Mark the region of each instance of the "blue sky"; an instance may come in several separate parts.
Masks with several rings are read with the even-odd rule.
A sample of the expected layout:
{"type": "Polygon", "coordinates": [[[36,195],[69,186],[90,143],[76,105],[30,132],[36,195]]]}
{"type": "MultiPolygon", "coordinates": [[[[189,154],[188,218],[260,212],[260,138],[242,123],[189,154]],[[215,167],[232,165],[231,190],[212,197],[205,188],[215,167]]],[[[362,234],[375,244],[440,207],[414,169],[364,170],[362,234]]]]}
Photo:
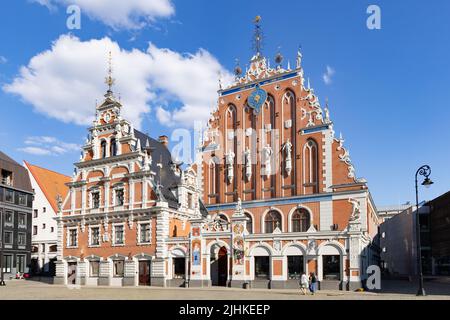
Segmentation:
{"type": "MultiPolygon", "coordinates": [[[[304,72],[322,103],[328,97],[331,116],[337,133],[342,132],[358,177],[366,178],[377,205],[398,204],[414,200],[414,173],[423,163],[431,166],[434,185],[420,193],[422,199],[431,199],[449,190],[450,174],[450,132],[448,128],[450,92],[450,23],[448,19],[450,4],[447,0],[423,1],[352,1],[348,0],[294,1],[211,1],[155,0],[153,8],[142,7],[139,0],[127,2],[132,6],[121,10],[113,9],[107,13],[119,20],[108,19],[93,8],[81,8],[81,30],[69,30],[66,25],[66,5],[77,1],[56,0],[10,1],[0,3],[0,112],[1,116],[0,149],[19,161],[25,160],[70,175],[79,156],[78,148],[83,142],[89,122],[77,121],[75,114],[94,113],[95,99],[102,100],[102,81],[106,71],[106,61],[98,69],[79,71],[83,65],[90,66],[90,54],[82,54],[96,48],[96,38],[101,45],[114,43],[118,45],[117,87],[121,87],[124,98],[139,111],[131,116],[140,120],[140,128],[151,135],[171,134],[172,130],[209,106],[217,88],[218,70],[225,74],[233,69],[236,57],[244,67],[252,55],[251,40],[253,28],[251,21],[258,14],[262,16],[262,24],[265,37],[263,54],[272,60],[279,46],[286,62],[294,64],[297,47],[302,44],[304,72]],[[381,7],[381,30],[369,30],[366,26],[367,8],[371,3],[381,7]],[[10,87],[19,78],[22,66],[31,69],[31,80],[20,86],[10,87]],[[65,86],[64,96],[51,86],[46,86],[45,82],[65,86]],[[82,83],[87,74],[93,81],[84,94],[82,83]],[[128,67],[140,58],[146,67],[134,69],[128,67]],[[331,82],[325,83],[323,77],[328,67],[332,69],[331,82]],[[77,69],[63,64],[77,58],[77,69]],[[190,79],[202,79],[203,73],[209,84],[200,84],[190,79]],[[132,17],[122,14],[125,9],[134,9],[132,17]],[[79,81],[68,81],[72,71],[79,81]],[[60,50],[65,43],[72,45],[65,51],[60,50]],[[136,19],[143,24],[138,27],[132,24],[136,19]],[[30,60],[36,56],[35,64],[30,67],[30,60]],[[87,92],[99,95],[92,98],[87,92]],[[176,113],[186,107],[187,112],[176,113]],[[55,75],[61,78],[47,79],[55,75]]],[[[94,60],[104,56],[102,51],[94,60]]],[[[106,0],[96,2],[109,4],[106,0]]]]}

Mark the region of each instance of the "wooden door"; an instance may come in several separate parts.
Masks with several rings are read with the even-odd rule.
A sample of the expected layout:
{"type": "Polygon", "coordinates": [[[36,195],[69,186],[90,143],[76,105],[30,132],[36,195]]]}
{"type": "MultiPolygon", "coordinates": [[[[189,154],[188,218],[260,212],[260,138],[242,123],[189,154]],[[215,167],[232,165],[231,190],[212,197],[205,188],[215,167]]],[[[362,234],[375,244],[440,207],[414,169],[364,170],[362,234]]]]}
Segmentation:
{"type": "Polygon", "coordinates": [[[139,285],[148,286],[150,285],[150,261],[146,261],[148,260],[144,261],[139,261],[139,285]]]}

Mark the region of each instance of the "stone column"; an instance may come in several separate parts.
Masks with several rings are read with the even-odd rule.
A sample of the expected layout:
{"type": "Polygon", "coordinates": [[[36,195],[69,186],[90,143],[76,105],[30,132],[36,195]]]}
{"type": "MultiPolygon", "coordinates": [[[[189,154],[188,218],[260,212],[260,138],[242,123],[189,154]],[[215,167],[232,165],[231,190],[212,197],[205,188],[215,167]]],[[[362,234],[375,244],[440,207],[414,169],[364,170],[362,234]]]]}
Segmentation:
{"type": "Polygon", "coordinates": [[[136,261],[132,259],[132,260],[125,260],[124,271],[123,286],[135,286],[136,284],[136,279],[138,275],[138,273],[136,265],[136,261]]]}
{"type": "Polygon", "coordinates": [[[108,260],[101,260],[99,264],[99,272],[98,285],[101,286],[109,286],[111,283],[111,262],[108,260]]]}
{"type": "Polygon", "coordinates": [[[245,242],[245,237],[248,232],[246,230],[246,225],[248,218],[244,214],[242,209],[239,204],[231,218],[231,230],[232,234],[231,245],[231,265],[229,266],[231,269],[230,286],[233,287],[243,288],[245,282],[249,282],[249,275],[246,275],[246,271],[245,269],[247,258],[245,252],[246,243],[245,242]]]}
{"type": "MultiPolygon", "coordinates": [[[[361,241],[362,234],[360,221],[350,221],[348,226],[349,232],[348,231],[349,237],[348,243],[349,249],[349,274],[347,278],[347,290],[352,291],[362,286],[361,279],[361,254],[362,250],[361,241]]],[[[343,277],[346,277],[345,273],[343,277]]]]}
{"type": "Polygon", "coordinates": [[[77,262],[76,279],[76,284],[81,285],[85,285],[86,283],[86,274],[87,264],[85,260],[83,260],[79,259],[81,260],[77,262]]]}
{"type": "Polygon", "coordinates": [[[168,206],[168,202],[157,202],[156,205],[157,214],[156,221],[156,245],[155,258],[153,261],[151,269],[151,281],[152,285],[156,286],[165,287],[166,285],[167,272],[166,267],[168,252],[166,240],[169,236],[169,214],[167,210],[168,206]]]}
{"type": "Polygon", "coordinates": [[[64,226],[61,214],[60,215],[56,218],[57,222],[57,255],[56,253],[57,260],[55,263],[55,276],[53,280],[53,284],[67,284],[67,268],[66,264],[63,260],[64,236],[63,238],[64,226]]]}
{"type": "Polygon", "coordinates": [[[190,264],[189,285],[191,287],[203,287],[209,285],[209,280],[207,276],[203,274],[204,255],[206,246],[206,244],[202,237],[201,230],[201,225],[203,221],[202,216],[190,219],[191,228],[190,237],[190,254],[186,257],[188,261],[188,267],[190,264]]]}

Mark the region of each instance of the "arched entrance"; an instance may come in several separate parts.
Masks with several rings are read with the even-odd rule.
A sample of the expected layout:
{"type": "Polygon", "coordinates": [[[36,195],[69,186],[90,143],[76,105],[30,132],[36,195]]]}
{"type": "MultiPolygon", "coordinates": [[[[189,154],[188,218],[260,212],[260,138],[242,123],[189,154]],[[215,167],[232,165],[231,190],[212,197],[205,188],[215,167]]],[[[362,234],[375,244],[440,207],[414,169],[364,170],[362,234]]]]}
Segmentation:
{"type": "Polygon", "coordinates": [[[228,252],[225,246],[220,247],[218,246],[213,246],[211,250],[211,282],[213,286],[226,286],[228,278],[228,252]]]}

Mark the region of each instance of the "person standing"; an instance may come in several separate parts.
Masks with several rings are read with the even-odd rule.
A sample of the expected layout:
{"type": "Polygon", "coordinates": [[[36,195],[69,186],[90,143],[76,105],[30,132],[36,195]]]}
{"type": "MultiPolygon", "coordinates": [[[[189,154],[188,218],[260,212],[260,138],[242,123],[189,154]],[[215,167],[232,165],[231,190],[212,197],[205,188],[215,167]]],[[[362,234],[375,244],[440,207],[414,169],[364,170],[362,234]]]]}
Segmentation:
{"type": "Polygon", "coordinates": [[[300,289],[302,294],[305,295],[306,295],[308,286],[309,283],[308,278],[304,272],[301,276],[300,283],[300,289]]]}
{"type": "Polygon", "coordinates": [[[314,295],[316,290],[317,290],[317,279],[314,272],[313,271],[310,275],[310,285],[309,287],[312,295],[314,295]]]}

